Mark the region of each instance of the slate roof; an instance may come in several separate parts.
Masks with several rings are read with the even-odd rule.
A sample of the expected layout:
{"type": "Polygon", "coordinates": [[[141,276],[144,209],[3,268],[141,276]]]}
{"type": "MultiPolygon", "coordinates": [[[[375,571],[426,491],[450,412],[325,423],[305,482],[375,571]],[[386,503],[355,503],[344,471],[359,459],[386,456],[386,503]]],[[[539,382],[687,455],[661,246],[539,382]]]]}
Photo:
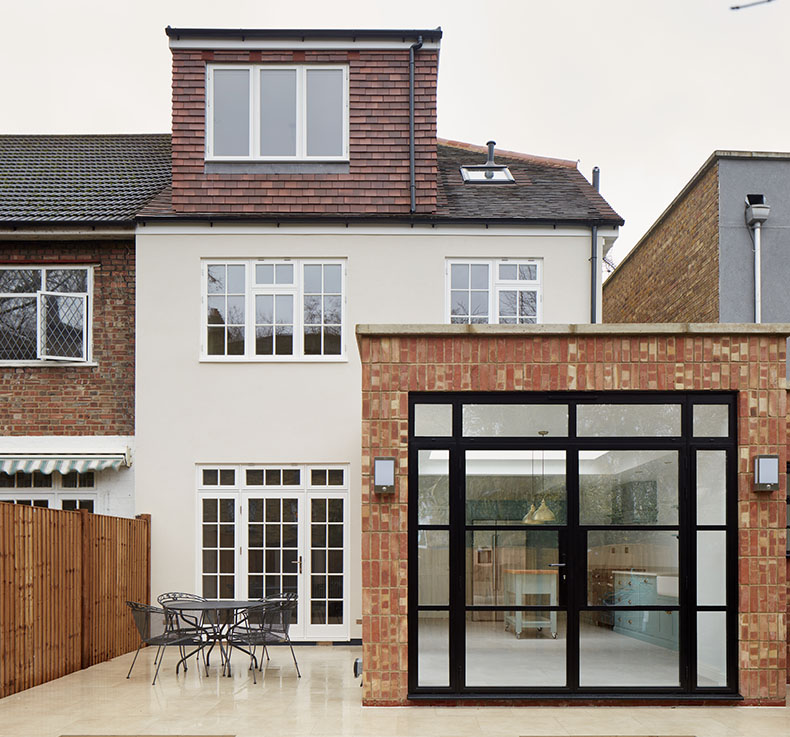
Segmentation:
{"type": "MultiPolygon", "coordinates": [[[[86,223],[131,224],[137,214],[147,217],[177,217],[170,203],[170,135],[0,135],[0,224],[86,223]]],[[[576,162],[497,150],[496,162],[508,165],[516,184],[465,184],[458,168],[464,164],[483,164],[486,158],[486,147],[439,139],[437,147],[437,211],[429,215],[416,215],[413,219],[446,220],[494,220],[609,224],[618,225],[624,222],[577,169],[576,162]]],[[[332,219],[325,216],[294,213],[276,216],[280,219],[332,219]]],[[[367,216],[363,219],[400,219],[404,216],[367,216]]]]}
{"type": "Polygon", "coordinates": [[[464,183],[459,170],[461,165],[477,165],[485,163],[487,152],[486,147],[441,140],[437,147],[438,161],[438,178],[437,210],[441,218],[491,218],[578,222],[598,221],[621,226],[624,221],[592,186],[577,168],[576,162],[496,150],[495,163],[507,165],[515,180],[514,184],[484,184],[464,183]]]}
{"type": "Polygon", "coordinates": [[[131,224],[137,212],[170,183],[170,135],[0,135],[0,224],[86,223],[131,224]]]}

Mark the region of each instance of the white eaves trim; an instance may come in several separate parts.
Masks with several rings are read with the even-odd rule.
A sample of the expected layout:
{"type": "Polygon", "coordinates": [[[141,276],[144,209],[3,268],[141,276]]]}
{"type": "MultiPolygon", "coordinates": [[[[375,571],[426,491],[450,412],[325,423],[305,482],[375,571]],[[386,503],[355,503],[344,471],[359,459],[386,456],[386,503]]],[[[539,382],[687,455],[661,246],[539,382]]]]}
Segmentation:
{"type": "MultiPolygon", "coordinates": [[[[289,38],[277,39],[222,39],[206,37],[180,39],[170,38],[169,48],[211,50],[290,50],[378,50],[409,49],[415,42],[414,37],[404,41],[386,40],[356,40],[350,37],[346,39],[322,39],[301,40],[289,38]]],[[[424,41],[422,49],[438,50],[441,46],[439,41],[424,41]]]]}
{"type": "MultiPolygon", "coordinates": [[[[378,235],[389,236],[396,235],[409,236],[422,235],[453,237],[468,235],[493,237],[576,236],[585,235],[589,240],[591,227],[585,225],[566,225],[555,227],[544,225],[497,225],[494,221],[488,227],[483,223],[477,225],[416,223],[412,226],[399,224],[387,225],[356,224],[351,222],[305,224],[284,222],[256,223],[213,221],[198,222],[162,221],[151,219],[138,224],[137,236],[166,235],[230,235],[242,233],[250,235],[336,235],[341,232],[351,235],[373,236],[378,235]]],[[[618,226],[598,227],[598,238],[618,237],[618,226]]]]}

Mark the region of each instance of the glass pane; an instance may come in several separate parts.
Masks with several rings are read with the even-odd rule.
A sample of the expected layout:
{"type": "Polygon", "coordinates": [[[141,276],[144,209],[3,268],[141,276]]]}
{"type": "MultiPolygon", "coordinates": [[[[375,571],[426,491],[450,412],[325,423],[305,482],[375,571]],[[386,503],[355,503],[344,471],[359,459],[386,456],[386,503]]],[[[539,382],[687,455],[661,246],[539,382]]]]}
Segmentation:
{"type": "Polygon", "coordinates": [[[519,271],[518,278],[520,280],[533,281],[537,280],[537,264],[522,264],[518,266],[519,271]]]}
{"type": "Polygon", "coordinates": [[[726,612],[697,612],[697,685],[701,687],[722,687],[727,686],[727,669],[726,662],[727,650],[726,627],[726,612]]]}
{"type": "Polygon", "coordinates": [[[263,285],[270,285],[274,283],[274,268],[272,264],[256,264],[255,271],[256,284],[263,285]]]}
{"type": "Polygon", "coordinates": [[[475,611],[467,613],[466,632],[466,686],[494,687],[566,686],[566,616],[564,612],[548,611],[500,612],[475,611]],[[512,624],[517,617],[521,626],[520,635],[515,635],[512,624]]]}
{"type": "Polygon", "coordinates": [[[449,686],[449,613],[442,611],[432,611],[418,613],[418,641],[417,645],[418,669],[417,681],[419,686],[449,686]]]}
{"type": "Polygon", "coordinates": [[[697,525],[726,525],[726,451],[697,451],[697,525]]]}
{"type": "Polygon", "coordinates": [[[283,479],[283,485],[290,486],[298,486],[300,483],[300,471],[297,469],[284,469],[282,477],[283,479]]]}
{"type": "Polygon", "coordinates": [[[435,524],[444,525],[449,524],[449,452],[445,450],[419,450],[418,455],[418,524],[422,525],[435,524]]]}
{"type": "Polygon", "coordinates": [[[470,285],[472,289],[479,290],[488,290],[489,286],[489,268],[488,264],[472,264],[470,274],[470,285]]]}
{"type": "Polygon", "coordinates": [[[213,69],[213,153],[218,156],[249,156],[250,123],[249,71],[244,69],[213,69]]]}
{"type": "Polygon", "coordinates": [[[579,681],[581,686],[604,688],[617,687],[679,686],[679,659],[678,652],[679,630],[679,613],[675,611],[617,611],[613,612],[581,612],[580,617],[579,646],[579,681]],[[607,623],[602,614],[611,617],[611,623],[607,623]]]}
{"type": "Polygon", "coordinates": [[[207,290],[209,294],[224,294],[226,291],[226,267],[223,265],[210,265],[207,269],[207,290]]]}
{"type": "MultiPolygon", "coordinates": [[[[266,485],[270,485],[277,486],[281,485],[281,473],[280,469],[267,469],[265,472],[265,481],[266,485]]],[[[273,506],[275,505],[275,501],[271,500],[273,506]]],[[[279,511],[279,502],[277,502],[277,508],[279,511]]]]}
{"type": "Polygon", "coordinates": [[[515,280],[517,277],[517,264],[499,264],[499,280],[515,280]]]}
{"type": "Polygon", "coordinates": [[[87,270],[83,269],[46,269],[46,287],[47,291],[74,293],[87,293],[87,270]]]}
{"type": "Polygon", "coordinates": [[[330,469],[328,472],[328,482],[330,486],[342,486],[344,483],[344,473],[343,469],[330,469]]]}
{"type": "Polygon", "coordinates": [[[414,409],[414,435],[428,437],[448,437],[452,435],[452,405],[446,404],[415,404],[414,409]]]}
{"type": "Polygon", "coordinates": [[[577,409],[577,432],[579,436],[596,437],[630,437],[635,436],[654,437],[681,436],[681,404],[614,404],[606,405],[580,404],[577,409]]]}
{"type": "Polygon", "coordinates": [[[324,293],[335,294],[342,294],[342,272],[341,265],[337,264],[329,264],[323,266],[324,274],[324,293]]]}
{"type": "Polygon", "coordinates": [[[0,298],[0,360],[35,360],[37,355],[36,340],[37,307],[35,298],[0,298]]]}
{"type": "Polygon", "coordinates": [[[307,294],[318,294],[322,293],[322,266],[319,264],[310,264],[304,266],[304,292],[307,294]]]}
{"type": "Polygon", "coordinates": [[[581,451],[579,455],[580,523],[586,525],[678,525],[678,451],[599,451],[581,451]]]}
{"type": "Polygon", "coordinates": [[[227,288],[228,294],[245,294],[245,265],[241,264],[235,264],[233,265],[228,265],[227,270],[228,286],[227,288]]]}
{"type": "MultiPolygon", "coordinates": [[[[558,532],[550,530],[524,529],[496,531],[484,530],[468,531],[466,539],[466,604],[476,606],[559,606],[559,569],[558,532]]],[[[522,632],[520,623],[515,630],[517,636],[522,632]]],[[[506,626],[511,627],[512,623],[505,619],[506,626]]]]}
{"type": "MultiPolygon", "coordinates": [[[[220,485],[225,486],[233,486],[235,483],[235,471],[232,469],[222,469],[219,473],[219,477],[220,485]]],[[[232,509],[232,504],[231,500],[223,500],[222,503],[227,507],[229,503],[232,509]]]]}
{"type": "Polygon", "coordinates": [[[729,434],[729,405],[694,405],[693,410],[693,435],[699,437],[727,437],[729,434]]]}
{"type": "Polygon", "coordinates": [[[0,269],[0,293],[25,293],[29,294],[37,292],[41,289],[41,269],[0,269]]]}
{"type": "Polygon", "coordinates": [[[259,486],[263,485],[263,470],[246,470],[246,484],[249,486],[259,486]]]}
{"type": "Polygon", "coordinates": [[[223,296],[209,296],[207,302],[207,318],[208,324],[219,324],[224,325],[226,322],[226,298],[223,296]]]}
{"type": "Polygon", "coordinates": [[[466,451],[466,524],[542,525],[563,525],[567,523],[566,451],[549,450],[520,450],[516,451],[466,451]]]}
{"type": "Polygon", "coordinates": [[[451,264],[451,289],[468,289],[469,285],[469,264],[451,264]]]}
{"type": "Polygon", "coordinates": [[[262,156],[294,156],[296,152],[296,69],[269,69],[260,71],[260,151],[262,156]]]}
{"type": "Polygon", "coordinates": [[[610,606],[678,606],[679,576],[678,535],[675,531],[629,530],[596,530],[588,532],[587,549],[588,604],[595,606],[605,605],[610,606]]]}
{"type": "Polygon", "coordinates": [[[697,534],[697,604],[701,606],[726,606],[726,531],[705,531],[699,530],[697,534]]]}
{"type": "Polygon", "coordinates": [[[439,530],[419,530],[418,535],[418,605],[449,605],[449,531],[439,530]]]}
{"type": "Polygon", "coordinates": [[[275,283],[288,285],[293,284],[294,278],[294,267],[292,263],[286,263],[284,264],[279,264],[275,265],[275,283]]]}
{"type": "Polygon", "coordinates": [[[216,499],[203,499],[203,521],[208,522],[218,522],[218,505],[216,499]]]}
{"type": "Polygon", "coordinates": [[[563,437],[568,436],[568,405],[488,404],[465,404],[463,408],[463,432],[465,436],[563,437]]]}
{"type": "Polygon", "coordinates": [[[306,118],[307,156],[343,156],[344,118],[343,69],[308,69],[306,73],[306,118]]]}

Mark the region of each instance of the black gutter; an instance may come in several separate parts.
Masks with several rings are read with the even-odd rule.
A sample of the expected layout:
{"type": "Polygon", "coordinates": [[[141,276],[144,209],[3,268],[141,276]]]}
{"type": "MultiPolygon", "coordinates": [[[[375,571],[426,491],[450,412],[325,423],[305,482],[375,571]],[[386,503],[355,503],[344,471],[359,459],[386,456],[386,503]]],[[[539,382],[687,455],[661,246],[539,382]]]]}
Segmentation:
{"type": "MultiPolygon", "coordinates": [[[[591,255],[590,259],[591,267],[591,323],[595,324],[597,320],[597,289],[598,249],[598,234],[596,225],[591,225],[591,255]]],[[[600,182],[600,167],[594,166],[592,176],[592,185],[597,193],[599,192],[600,182]]]]}
{"type": "Polygon", "coordinates": [[[243,29],[193,28],[174,28],[167,26],[165,30],[168,37],[177,39],[184,38],[219,38],[238,37],[246,39],[276,38],[293,39],[317,38],[324,39],[398,39],[403,40],[422,37],[430,41],[440,40],[442,36],[442,28],[424,30],[384,29],[243,29]]]}
{"type": "Polygon", "coordinates": [[[415,54],[423,45],[423,37],[419,36],[416,43],[410,46],[409,53],[409,141],[410,163],[410,213],[416,212],[416,182],[415,159],[415,109],[414,105],[415,89],[414,79],[415,61],[415,54]]]}

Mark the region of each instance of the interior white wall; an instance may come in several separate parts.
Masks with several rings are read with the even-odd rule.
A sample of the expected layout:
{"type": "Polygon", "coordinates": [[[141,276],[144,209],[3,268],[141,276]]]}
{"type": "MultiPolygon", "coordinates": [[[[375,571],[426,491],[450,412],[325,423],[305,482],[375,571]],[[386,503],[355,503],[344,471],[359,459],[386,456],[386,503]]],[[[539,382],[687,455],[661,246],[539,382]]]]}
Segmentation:
{"type": "Polygon", "coordinates": [[[140,226],[137,233],[136,414],[136,512],[152,514],[152,594],[194,588],[196,577],[196,463],[349,463],[350,478],[351,637],[361,637],[361,593],[361,369],[353,328],[358,323],[445,323],[445,262],[447,258],[543,258],[543,322],[576,323],[590,322],[589,229],[540,229],[525,235],[524,230],[437,228],[332,228],[223,226],[206,224],[198,226],[140,226]],[[201,259],[260,258],[347,258],[345,333],[346,362],[221,363],[200,361],[201,324],[201,259]]]}

